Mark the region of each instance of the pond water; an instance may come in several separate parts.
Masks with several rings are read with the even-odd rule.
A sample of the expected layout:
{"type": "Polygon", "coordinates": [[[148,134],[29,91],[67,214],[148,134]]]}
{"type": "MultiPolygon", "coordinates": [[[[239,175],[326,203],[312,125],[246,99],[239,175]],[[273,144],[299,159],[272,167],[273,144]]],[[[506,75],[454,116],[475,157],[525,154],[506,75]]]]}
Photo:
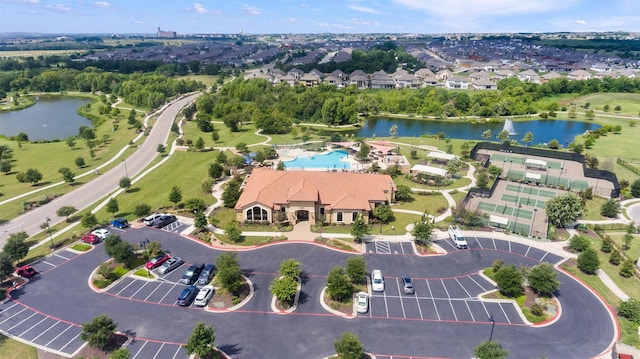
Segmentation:
{"type": "Polygon", "coordinates": [[[77,109],[85,104],[92,102],[88,99],[82,98],[58,97],[54,98],[40,98],[35,105],[21,110],[0,113],[0,134],[8,137],[17,135],[21,132],[26,133],[30,141],[62,139],[77,134],[79,127],[84,126],[92,126],[92,123],[87,119],[77,114],[77,109]]]}
{"type": "MultiPolygon", "coordinates": [[[[446,137],[458,139],[477,140],[483,140],[482,133],[490,129],[493,137],[491,140],[495,141],[498,133],[504,129],[506,123],[477,123],[411,119],[370,118],[362,128],[355,132],[356,136],[367,137],[372,137],[374,134],[379,137],[389,137],[389,131],[394,124],[398,126],[397,137],[416,137],[426,134],[436,134],[440,132],[444,133],[446,137]]],[[[522,137],[529,131],[533,133],[533,144],[547,143],[551,140],[556,138],[562,147],[574,141],[575,136],[583,134],[585,131],[597,129],[601,126],[595,123],[563,120],[534,120],[523,122],[513,122],[513,133],[511,139],[521,142],[522,137]]]]}
{"type": "Polygon", "coordinates": [[[283,162],[287,169],[300,168],[325,168],[329,170],[332,169],[350,169],[351,167],[349,163],[341,161],[342,159],[348,155],[348,152],[344,150],[337,150],[324,154],[303,154],[299,155],[293,160],[283,162]]]}

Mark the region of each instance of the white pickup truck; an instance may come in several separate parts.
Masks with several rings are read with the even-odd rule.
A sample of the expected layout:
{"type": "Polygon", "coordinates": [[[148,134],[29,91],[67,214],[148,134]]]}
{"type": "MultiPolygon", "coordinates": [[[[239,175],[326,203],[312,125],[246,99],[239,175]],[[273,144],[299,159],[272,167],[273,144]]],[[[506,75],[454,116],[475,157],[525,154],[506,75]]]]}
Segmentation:
{"type": "Polygon", "coordinates": [[[448,228],[448,232],[449,236],[456,248],[460,249],[464,249],[468,248],[468,245],[463,233],[461,229],[457,226],[449,226],[448,228]]]}

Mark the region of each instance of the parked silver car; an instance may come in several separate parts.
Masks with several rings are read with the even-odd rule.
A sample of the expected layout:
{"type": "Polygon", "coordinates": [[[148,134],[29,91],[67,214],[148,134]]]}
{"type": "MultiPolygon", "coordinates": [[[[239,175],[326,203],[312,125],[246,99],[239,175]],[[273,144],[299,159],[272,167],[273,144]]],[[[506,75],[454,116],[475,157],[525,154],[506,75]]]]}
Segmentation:
{"type": "Polygon", "coordinates": [[[172,257],[164,263],[159,267],[158,272],[160,274],[166,274],[179,267],[183,262],[180,257],[172,257]]]}

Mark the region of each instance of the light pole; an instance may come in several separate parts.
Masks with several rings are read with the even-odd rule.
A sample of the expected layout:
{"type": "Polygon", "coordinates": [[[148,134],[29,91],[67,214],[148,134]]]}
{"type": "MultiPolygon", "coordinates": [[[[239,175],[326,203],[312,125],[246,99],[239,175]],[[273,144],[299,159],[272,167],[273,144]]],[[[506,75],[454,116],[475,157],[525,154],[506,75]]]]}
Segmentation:
{"type": "Polygon", "coordinates": [[[50,248],[53,249],[54,249],[54,243],[52,238],[51,231],[49,223],[52,220],[48,217],[45,218],[46,221],[48,232],[50,240],[50,248]]]}
{"type": "Polygon", "coordinates": [[[565,167],[561,167],[558,181],[558,187],[562,186],[561,185],[561,178],[564,168],[565,167]]]}
{"type": "MultiPolygon", "coordinates": [[[[144,249],[144,256],[148,261],[147,250],[146,244],[150,242],[149,239],[146,239],[142,241],[141,240],[140,244],[144,249]]],[[[147,267],[148,277],[150,277],[150,272],[148,268],[147,267]]],[[[146,268],[146,265],[145,266],[146,268]]]]}
{"type": "Polygon", "coordinates": [[[535,224],[535,217],[537,212],[537,208],[534,208],[534,211],[531,225],[529,233],[529,237],[531,237],[531,235],[533,232],[533,228],[535,224]]]}
{"type": "Polygon", "coordinates": [[[495,320],[493,316],[491,314],[488,319],[492,324],[491,329],[489,340],[491,343],[494,330],[495,324],[495,320]]]}
{"type": "Polygon", "coordinates": [[[124,165],[125,173],[126,177],[129,178],[126,162],[126,160],[125,159],[121,159],[121,161],[124,165]]]}

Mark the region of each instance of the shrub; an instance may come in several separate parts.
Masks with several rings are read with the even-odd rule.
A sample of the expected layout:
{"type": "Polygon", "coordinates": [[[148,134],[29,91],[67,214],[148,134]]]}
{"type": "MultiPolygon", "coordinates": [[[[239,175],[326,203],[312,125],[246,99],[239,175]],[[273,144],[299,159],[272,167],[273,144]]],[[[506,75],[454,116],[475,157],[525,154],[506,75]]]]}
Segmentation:
{"type": "Polygon", "coordinates": [[[625,260],[621,267],[619,271],[619,275],[623,277],[628,278],[632,276],[634,272],[634,266],[633,261],[629,260],[625,260]]]}
{"type": "Polygon", "coordinates": [[[600,263],[596,252],[592,249],[588,248],[578,256],[577,263],[578,268],[583,272],[587,274],[594,274],[599,268],[600,263]]]}
{"type": "Polygon", "coordinates": [[[498,272],[500,269],[504,264],[504,260],[500,259],[493,261],[492,267],[494,272],[494,273],[498,272]]]}
{"type": "Polygon", "coordinates": [[[609,258],[609,263],[613,265],[619,265],[622,260],[622,257],[619,251],[614,249],[609,258]]]}
{"type": "Polygon", "coordinates": [[[637,324],[640,324],[640,300],[636,299],[630,299],[620,303],[618,307],[618,314],[623,317],[637,324]]]}
{"type": "Polygon", "coordinates": [[[576,235],[571,238],[569,242],[570,248],[578,252],[582,252],[586,250],[590,246],[590,242],[588,238],[580,236],[581,235],[576,235]]]}
{"type": "Polygon", "coordinates": [[[613,244],[611,239],[608,236],[603,239],[600,250],[604,253],[611,253],[613,249],[613,244]]]}
{"type": "Polygon", "coordinates": [[[545,306],[542,304],[538,303],[534,303],[530,306],[530,310],[533,315],[538,316],[543,316],[545,313],[545,306]]]}
{"type": "Polygon", "coordinates": [[[556,291],[559,285],[559,283],[556,278],[556,273],[552,265],[547,263],[542,263],[533,267],[532,267],[528,274],[528,282],[530,287],[536,292],[542,294],[550,294],[556,291]]]}
{"type": "Polygon", "coordinates": [[[512,264],[501,267],[495,274],[495,279],[498,286],[499,291],[504,295],[510,297],[519,297],[522,293],[523,274],[512,264]]]}

